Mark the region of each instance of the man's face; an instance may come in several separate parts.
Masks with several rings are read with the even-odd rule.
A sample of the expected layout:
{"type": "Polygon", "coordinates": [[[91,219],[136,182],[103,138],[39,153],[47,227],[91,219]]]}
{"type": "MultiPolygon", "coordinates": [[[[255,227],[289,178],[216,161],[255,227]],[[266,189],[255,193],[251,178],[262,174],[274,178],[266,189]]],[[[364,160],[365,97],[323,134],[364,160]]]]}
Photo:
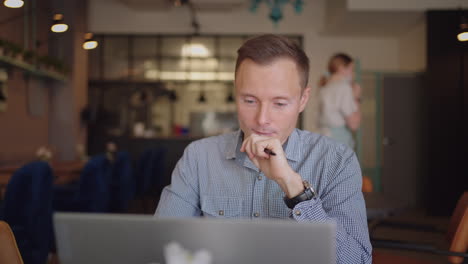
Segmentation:
{"type": "Polygon", "coordinates": [[[300,79],[296,65],[291,59],[285,58],[275,59],[270,65],[260,65],[249,59],[244,60],[240,65],[237,71],[235,83],[236,91],[236,102],[240,127],[244,133],[245,137],[249,137],[252,133],[269,137],[278,138],[283,144],[296,126],[299,113],[303,111],[309,98],[310,88],[308,87],[301,93],[300,79]]]}

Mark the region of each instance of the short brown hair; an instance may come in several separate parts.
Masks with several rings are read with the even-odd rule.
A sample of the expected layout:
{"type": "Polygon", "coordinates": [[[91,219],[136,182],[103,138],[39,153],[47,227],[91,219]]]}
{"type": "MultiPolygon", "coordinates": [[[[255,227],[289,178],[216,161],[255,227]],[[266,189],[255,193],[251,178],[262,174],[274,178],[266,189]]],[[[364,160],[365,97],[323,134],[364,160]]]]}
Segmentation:
{"type": "Polygon", "coordinates": [[[328,66],[328,70],[330,74],[332,74],[338,71],[338,68],[341,66],[347,66],[353,62],[353,59],[348,55],[344,53],[337,53],[330,58],[328,66]]]}
{"type": "Polygon", "coordinates": [[[251,59],[256,63],[262,65],[268,64],[279,58],[289,58],[293,60],[297,66],[300,79],[300,84],[303,89],[307,86],[309,75],[309,59],[305,53],[297,44],[285,37],[271,34],[267,34],[251,38],[244,43],[237,51],[238,57],[236,62],[235,73],[237,76],[237,71],[241,63],[246,59],[251,59]]]}

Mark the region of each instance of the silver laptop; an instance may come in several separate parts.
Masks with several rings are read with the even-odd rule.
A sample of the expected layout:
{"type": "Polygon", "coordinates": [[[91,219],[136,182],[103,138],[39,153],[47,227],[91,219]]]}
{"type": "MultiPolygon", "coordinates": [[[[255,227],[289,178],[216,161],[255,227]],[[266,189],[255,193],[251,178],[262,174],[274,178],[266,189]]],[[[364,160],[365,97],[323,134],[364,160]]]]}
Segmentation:
{"type": "Polygon", "coordinates": [[[171,242],[175,242],[188,251],[194,253],[203,249],[211,255],[212,264],[259,264],[314,263],[327,264],[336,263],[335,228],[334,223],[301,223],[293,221],[255,220],[227,220],[200,218],[174,219],[157,219],[149,215],[85,214],[76,213],[57,213],[53,216],[58,254],[62,264],[168,264],[165,259],[164,250],[171,242]]]}

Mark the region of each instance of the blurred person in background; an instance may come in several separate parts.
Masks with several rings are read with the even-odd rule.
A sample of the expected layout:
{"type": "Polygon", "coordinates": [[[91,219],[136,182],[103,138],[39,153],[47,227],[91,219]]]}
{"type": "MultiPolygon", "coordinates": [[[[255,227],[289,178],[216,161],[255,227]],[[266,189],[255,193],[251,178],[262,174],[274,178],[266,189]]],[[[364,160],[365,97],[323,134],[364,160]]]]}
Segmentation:
{"type": "Polygon", "coordinates": [[[352,133],[358,130],[361,120],[360,106],[361,88],[358,83],[353,82],[354,65],[353,60],[349,55],[342,53],[337,53],[330,58],[328,65],[329,78],[322,78],[319,84],[321,88],[319,92],[320,107],[319,126],[321,133],[337,141],[347,144],[350,148],[354,149],[355,144],[352,133]]]}

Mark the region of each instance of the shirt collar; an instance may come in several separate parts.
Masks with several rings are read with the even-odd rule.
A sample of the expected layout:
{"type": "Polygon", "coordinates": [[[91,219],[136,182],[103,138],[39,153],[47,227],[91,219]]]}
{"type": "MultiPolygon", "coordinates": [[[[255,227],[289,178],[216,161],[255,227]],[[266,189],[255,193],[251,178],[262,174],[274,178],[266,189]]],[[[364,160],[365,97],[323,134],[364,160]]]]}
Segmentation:
{"type": "Polygon", "coordinates": [[[298,129],[294,129],[283,146],[286,156],[287,159],[293,161],[298,162],[301,158],[301,146],[299,131],[298,129]]]}
{"type": "MultiPolygon", "coordinates": [[[[293,161],[299,161],[301,153],[301,146],[299,133],[299,129],[294,129],[283,146],[287,159],[293,161]]],[[[226,159],[242,159],[246,157],[245,153],[239,151],[242,144],[243,132],[239,129],[239,130],[231,135],[233,135],[229,140],[226,146],[226,159]]]]}
{"type": "Polygon", "coordinates": [[[226,155],[226,159],[235,159],[236,157],[236,153],[238,148],[239,150],[242,143],[242,132],[239,128],[235,133],[234,132],[227,142],[226,147],[226,152],[225,150],[226,155]]]}

